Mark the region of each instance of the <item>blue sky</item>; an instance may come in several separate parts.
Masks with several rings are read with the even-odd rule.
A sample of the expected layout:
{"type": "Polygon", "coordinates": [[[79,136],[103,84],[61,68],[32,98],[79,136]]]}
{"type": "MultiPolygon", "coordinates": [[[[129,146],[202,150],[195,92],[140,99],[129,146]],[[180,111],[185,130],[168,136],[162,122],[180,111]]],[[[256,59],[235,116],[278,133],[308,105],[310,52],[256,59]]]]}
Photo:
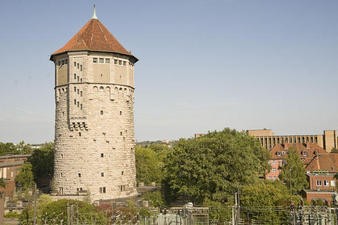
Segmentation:
{"type": "Polygon", "coordinates": [[[194,134],[229,127],[241,130],[261,128],[271,128],[278,134],[320,134],[325,129],[338,129],[338,1],[292,0],[179,0],[165,1],[161,0],[87,1],[34,1],[15,0],[2,2],[0,18],[0,63],[0,141],[38,143],[54,140],[54,73],[53,64],[49,59],[50,54],[65,44],[91,17],[93,4],[96,4],[98,18],[115,36],[118,40],[140,60],[135,67],[136,86],[135,125],[137,140],[176,139],[180,137],[190,137],[194,134]]]}

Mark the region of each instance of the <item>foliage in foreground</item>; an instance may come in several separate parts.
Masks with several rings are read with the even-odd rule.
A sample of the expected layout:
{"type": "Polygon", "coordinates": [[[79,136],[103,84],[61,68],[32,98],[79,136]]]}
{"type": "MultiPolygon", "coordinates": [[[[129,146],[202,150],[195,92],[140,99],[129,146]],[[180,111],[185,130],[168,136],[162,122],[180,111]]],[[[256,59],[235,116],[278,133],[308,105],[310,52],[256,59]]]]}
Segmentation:
{"type": "Polygon", "coordinates": [[[253,220],[264,222],[268,222],[272,224],[284,224],[290,212],[284,209],[289,209],[290,205],[297,205],[301,204],[301,197],[299,196],[290,195],[287,189],[283,184],[278,181],[273,182],[269,181],[264,181],[243,187],[241,194],[241,210],[244,214],[249,216],[253,220]]]}
{"type": "MultiPolygon", "coordinates": [[[[107,219],[103,213],[98,211],[94,206],[86,202],[74,200],[69,200],[63,199],[56,201],[51,201],[50,197],[46,195],[42,195],[39,199],[37,205],[37,224],[68,224],[68,222],[75,224],[78,220],[78,223],[83,224],[107,224],[107,219]]],[[[20,217],[20,224],[25,225],[32,224],[33,220],[33,205],[24,210],[20,217]]]]}
{"type": "Polygon", "coordinates": [[[165,165],[165,179],[164,183],[166,191],[166,198],[170,203],[179,197],[197,204],[202,204],[207,198],[211,201],[224,202],[229,202],[233,193],[239,190],[245,185],[253,184],[258,181],[259,177],[263,175],[267,167],[268,152],[260,146],[256,139],[249,136],[244,132],[239,132],[229,129],[225,129],[220,132],[213,132],[196,139],[183,139],[177,142],[173,150],[167,157],[165,165]]]}

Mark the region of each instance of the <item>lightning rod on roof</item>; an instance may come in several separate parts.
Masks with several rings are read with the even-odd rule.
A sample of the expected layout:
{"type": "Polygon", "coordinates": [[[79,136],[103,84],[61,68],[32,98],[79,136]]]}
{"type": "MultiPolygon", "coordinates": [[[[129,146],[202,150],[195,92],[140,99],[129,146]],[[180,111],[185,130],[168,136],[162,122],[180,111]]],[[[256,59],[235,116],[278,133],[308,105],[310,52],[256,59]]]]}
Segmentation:
{"type": "Polygon", "coordinates": [[[95,3],[93,9],[93,14],[92,19],[98,19],[96,15],[96,12],[95,3]]]}

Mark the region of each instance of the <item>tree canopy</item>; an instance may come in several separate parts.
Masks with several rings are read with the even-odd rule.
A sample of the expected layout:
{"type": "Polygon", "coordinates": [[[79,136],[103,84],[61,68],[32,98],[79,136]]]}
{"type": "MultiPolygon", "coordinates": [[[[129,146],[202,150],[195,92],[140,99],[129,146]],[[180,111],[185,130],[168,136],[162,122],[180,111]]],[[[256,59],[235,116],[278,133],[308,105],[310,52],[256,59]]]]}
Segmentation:
{"type": "Polygon", "coordinates": [[[38,188],[42,188],[46,186],[49,186],[51,180],[53,176],[54,166],[54,143],[44,143],[40,148],[35,150],[29,158],[28,160],[32,165],[32,169],[34,177],[34,180],[37,184],[38,188]]]}
{"type": "Polygon", "coordinates": [[[145,184],[149,184],[152,182],[161,183],[163,175],[163,161],[168,152],[168,147],[164,145],[156,144],[152,145],[146,146],[141,146],[137,145],[135,150],[136,166],[136,174],[137,182],[144,182],[145,184]]]}
{"type": "Polygon", "coordinates": [[[187,200],[197,203],[201,203],[206,199],[222,202],[227,201],[230,196],[244,185],[251,184],[258,180],[259,177],[263,175],[267,167],[268,152],[260,146],[256,139],[249,136],[244,132],[239,132],[229,129],[225,129],[220,132],[212,132],[204,136],[194,139],[181,139],[175,145],[172,152],[167,157],[165,163],[165,183],[167,200],[171,201],[179,197],[183,197],[187,200]]]}
{"type": "Polygon", "coordinates": [[[241,205],[241,210],[243,215],[248,219],[253,220],[260,224],[288,224],[288,218],[290,206],[292,204],[298,205],[301,201],[301,196],[294,196],[290,194],[285,186],[281,182],[277,181],[274,182],[270,181],[262,181],[257,183],[243,187],[240,195],[241,205]]]}
{"type": "Polygon", "coordinates": [[[6,155],[19,154],[29,154],[32,152],[32,148],[28,145],[22,141],[18,144],[10,143],[4,143],[0,142],[0,156],[6,155]]]}
{"type": "Polygon", "coordinates": [[[305,169],[301,160],[296,150],[294,149],[289,149],[286,161],[282,168],[282,170],[280,175],[280,179],[286,186],[289,190],[291,194],[299,194],[303,189],[307,187],[308,183],[306,178],[306,174],[305,169]]]}
{"type": "Polygon", "coordinates": [[[16,185],[21,188],[22,191],[26,191],[32,188],[34,184],[33,174],[32,171],[32,167],[31,163],[27,162],[23,164],[18,174],[15,178],[16,185]]]}

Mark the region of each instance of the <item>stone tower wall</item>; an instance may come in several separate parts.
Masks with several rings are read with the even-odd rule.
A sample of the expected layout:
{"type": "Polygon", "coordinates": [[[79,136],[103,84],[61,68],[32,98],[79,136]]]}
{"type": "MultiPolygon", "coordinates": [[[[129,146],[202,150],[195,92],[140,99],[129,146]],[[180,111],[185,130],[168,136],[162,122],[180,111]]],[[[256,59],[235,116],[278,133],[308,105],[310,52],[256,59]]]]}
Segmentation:
{"type": "Polygon", "coordinates": [[[73,52],[55,57],[56,84],[55,91],[56,110],[55,127],[55,166],[53,186],[53,191],[58,195],[72,197],[89,194],[92,201],[103,199],[113,199],[127,197],[136,195],[136,174],[134,149],[135,145],[134,134],[134,117],[133,113],[134,95],[134,71],[133,64],[127,56],[109,53],[73,52]]]}

